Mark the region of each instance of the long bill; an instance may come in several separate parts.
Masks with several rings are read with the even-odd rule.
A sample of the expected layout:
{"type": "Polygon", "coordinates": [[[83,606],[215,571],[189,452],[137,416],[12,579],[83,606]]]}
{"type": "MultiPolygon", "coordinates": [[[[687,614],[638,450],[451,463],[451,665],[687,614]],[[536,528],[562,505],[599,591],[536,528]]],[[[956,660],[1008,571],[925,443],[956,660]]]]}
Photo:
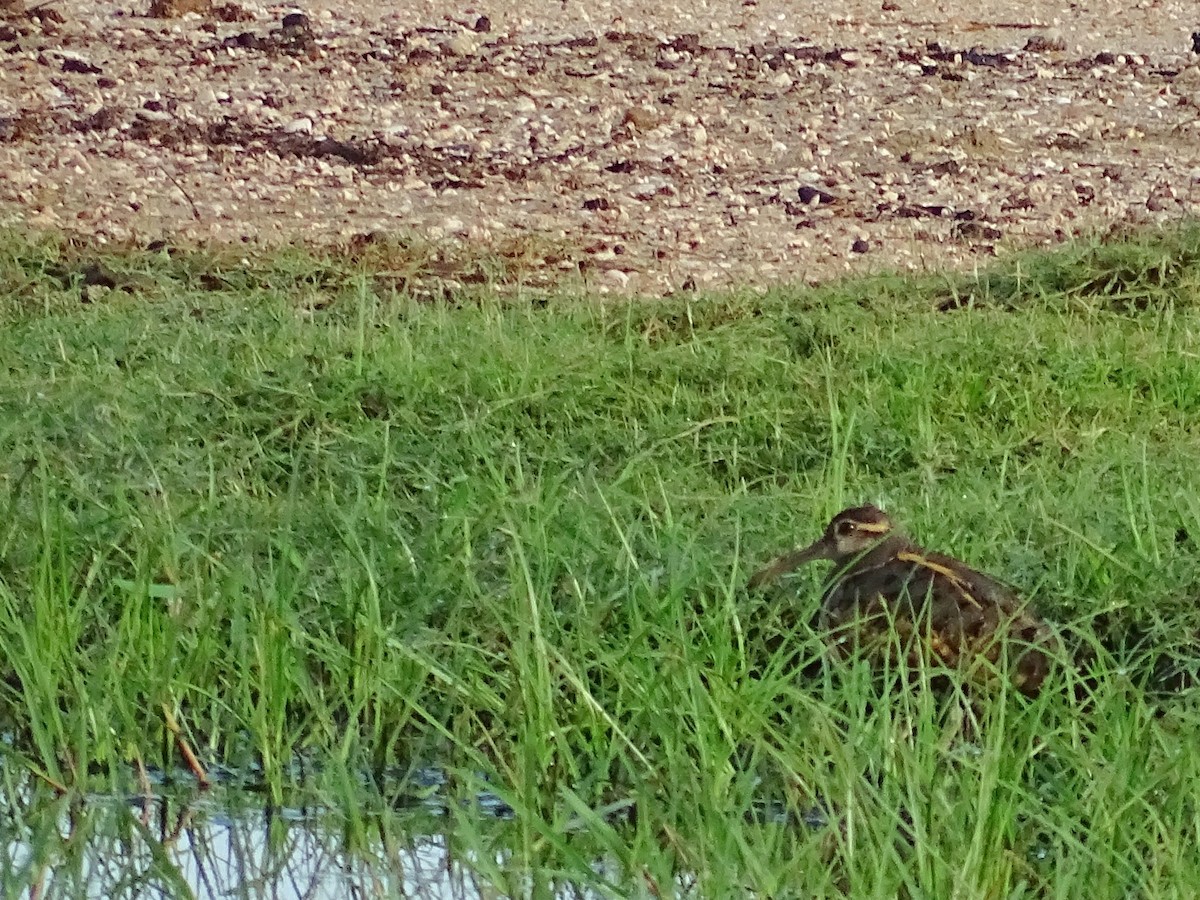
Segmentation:
{"type": "Polygon", "coordinates": [[[805,547],[798,548],[781,555],[765,567],[756,572],[748,582],[748,588],[754,589],[773,582],[779,578],[810,562],[830,558],[829,547],[824,537],[805,547]]]}

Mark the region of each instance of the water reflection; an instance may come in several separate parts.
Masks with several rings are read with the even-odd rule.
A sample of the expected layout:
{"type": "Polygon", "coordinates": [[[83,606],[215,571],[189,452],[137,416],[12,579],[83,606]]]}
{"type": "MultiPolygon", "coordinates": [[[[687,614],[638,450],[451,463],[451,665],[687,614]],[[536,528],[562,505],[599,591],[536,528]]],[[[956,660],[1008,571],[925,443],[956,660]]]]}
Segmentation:
{"type": "MultiPolygon", "coordinates": [[[[0,896],[50,898],[290,898],[405,897],[456,900],[532,896],[565,898],[695,896],[693,879],[685,874],[659,884],[636,863],[633,872],[622,872],[619,834],[632,824],[636,809],[629,799],[580,814],[553,815],[534,830],[493,793],[473,789],[458,803],[442,772],[430,770],[399,775],[391,782],[402,785],[390,799],[366,789],[353,798],[313,805],[268,805],[232,773],[218,773],[215,786],[205,791],[163,777],[142,785],[140,794],[61,796],[33,780],[0,788],[0,896]],[[552,846],[573,860],[565,876],[561,856],[532,872],[541,847],[552,846]]],[[[822,827],[827,819],[819,809],[799,813],[765,801],[746,814],[765,827],[822,827]]],[[[478,789],[481,777],[469,779],[478,789]]]]}
{"type": "MultiPolygon", "coordinates": [[[[448,837],[437,830],[437,814],[422,810],[390,814],[385,822],[376,817],[367,836],[353,828],[342,815],[325,810],[247,808],[234,793],[219,789],[203,794],[119,798],[92,796],[74,802],[25,790],[18,799],[8,796],[0,813],[0,840],[5,851],[0,859],[0,890],[6,896],[114,898],[153,896],[211,898],[249,897],[284,898],[407,897],[462,900],[497,896],[496,890],[479,876],[470,851],[455,852],[448,837]]],[[[571,896],[592,896],[586,891],[572,891],[571,896]]]]}

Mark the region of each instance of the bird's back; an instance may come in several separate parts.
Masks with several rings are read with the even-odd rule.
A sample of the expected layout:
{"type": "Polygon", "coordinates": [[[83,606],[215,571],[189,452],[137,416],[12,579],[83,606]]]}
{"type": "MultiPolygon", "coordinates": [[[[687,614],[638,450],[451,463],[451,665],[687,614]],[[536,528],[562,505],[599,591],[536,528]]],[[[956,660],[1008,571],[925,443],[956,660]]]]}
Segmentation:
{"type": "Polygon", "coordinates": [[[982,662],[994,668],[1004,650],[1006,667],[1015,686],[1027,693],[1036,693],[1049,670],[1050,655],[1057,643],[1053,634],[1012,589],[950,557],[925,550],[896,536],[834,573],[827,584],[822,607],[822,621],[836,647],[859,646],[874,654],[900,647],[913,667],[931,659],[953,669],[964,665],[974,671],[982,662]]]}

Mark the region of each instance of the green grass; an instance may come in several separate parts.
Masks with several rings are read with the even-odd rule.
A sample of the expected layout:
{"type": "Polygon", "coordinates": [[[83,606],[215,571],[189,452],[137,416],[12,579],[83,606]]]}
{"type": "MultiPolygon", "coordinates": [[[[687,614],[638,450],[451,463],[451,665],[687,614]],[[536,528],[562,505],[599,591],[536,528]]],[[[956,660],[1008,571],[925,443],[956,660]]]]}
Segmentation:
{"type": "Polygon", "coordinates": [[[565,881],[636,897],[694,879],[695,895],[942,897],[1183,895],[1200,880],[1194,784],[1200,776],[1200,715],[1186,681],[1198,657],[1200,479],[1200,231],[1187,229],[1015,260],[977,278],[881,278],[811,290],[620,303],[484,283],[414,299],[392,258],[282,256],[245,260],[226,254],[121,252],[102,259],[120,286],[100,291],[71,276],[95,251],[9,233],[0,242],[0,724],[6,772],[30,772],[75,792],[128,789],[139,762],[175,772],[180,760],[162,721],[166,705],[203,761],[257,773],[276,803],[293,795],[297,759],[319,762],[306,789],[352,818],[385,812],[409,787],[381,773],[436,764],[448,772],[446,829],[499,891],[542,896],[565,881]],[[1039,700],[993,697],[964,740],[964,705],[874,679],[860,666],[816,666],[823,644],[810,629],[818,572],[762,597],[743,591],[746,574],[784,546],[813,537],[834,510],[864,500],[883,502],[919,537],[1020,585],[1075,644],[1099,648],[1093,702],[1080,710],[1069,670],[1039,700]],[[489,821],[468,801],[487,788],[514,809],[512,823],[489,821]],[[760,809],[798,816],[821,804],[834,824],[818,830],[775,820],[760,809]],[[631,805],[637,817],[603,817],[606,807],[631,805]]]}

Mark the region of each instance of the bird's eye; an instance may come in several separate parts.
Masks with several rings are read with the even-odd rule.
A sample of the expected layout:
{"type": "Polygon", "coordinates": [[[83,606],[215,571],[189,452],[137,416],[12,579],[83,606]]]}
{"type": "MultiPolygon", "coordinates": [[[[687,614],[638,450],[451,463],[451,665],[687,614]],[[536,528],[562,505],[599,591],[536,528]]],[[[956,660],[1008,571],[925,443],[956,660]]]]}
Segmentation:
{"type": "Polygon", "coordinates": [[[838,523],[836,527],[836,533],[840,536],[848,536],[854,533],[857,527],[853,521],[845,520],[838,523]]]}

